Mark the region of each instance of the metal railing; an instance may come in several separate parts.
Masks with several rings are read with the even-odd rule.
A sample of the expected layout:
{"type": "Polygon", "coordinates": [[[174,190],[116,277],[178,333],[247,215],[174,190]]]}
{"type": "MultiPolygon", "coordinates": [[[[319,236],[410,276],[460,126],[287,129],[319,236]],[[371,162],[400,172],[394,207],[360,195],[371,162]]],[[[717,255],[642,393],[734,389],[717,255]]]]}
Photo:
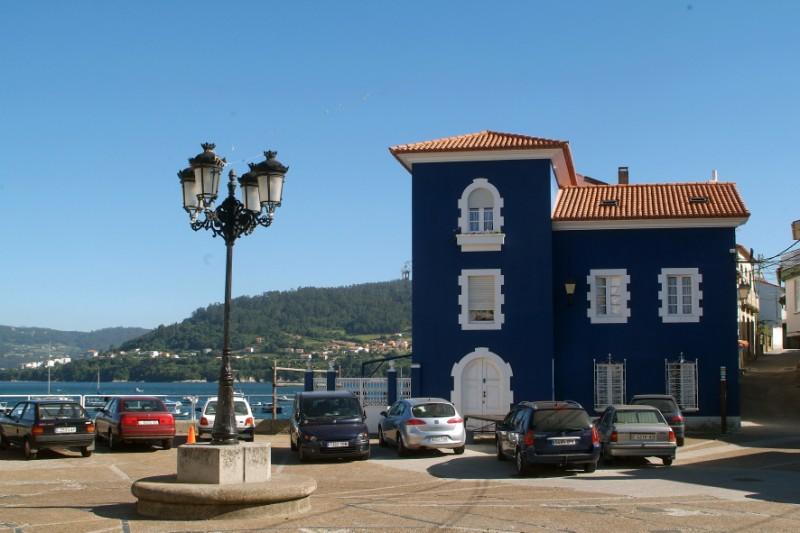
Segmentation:
{"type": "MultiPolygon", "coordinates": [[[[71,400],[76,401],[88,411],[97,412],[111,399],[117,397],[132,397],[143,396],[160,398],[164,402],[168,409],[176,418],[195,421],[208,399],[216,396],[216,394],[183,396],[175,395],[145,394],[88,394],[84,395],[74,394],[2,394],[0,398],[0,410],[8,412],[20,401],[25,401],[42,399],[59,400],[71,400]]],[[[236,393],[236,396],[242,396],[246,398],[252,409],[254,418],[258,419],[271,418],[273,394],[242,394],[236,393]]],[[[283,419],[291,414],[294,393],[277,395],[279,409],[278,413],[283,419]]]]}

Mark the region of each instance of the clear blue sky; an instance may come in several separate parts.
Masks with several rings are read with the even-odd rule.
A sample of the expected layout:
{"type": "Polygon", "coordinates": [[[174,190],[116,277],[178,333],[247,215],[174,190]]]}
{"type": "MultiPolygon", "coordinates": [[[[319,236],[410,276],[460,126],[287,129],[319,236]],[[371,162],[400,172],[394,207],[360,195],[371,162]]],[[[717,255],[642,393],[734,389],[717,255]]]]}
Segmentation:
{"type": "Polygon", "coordinates": [[[177,171],[210,140],[239,172],[269,147],[289,166],[284,201],[274,225],[237,242],[234,259],[234,295],[305,286],[332,286],[398,278],[403,263],[411,258],[410,177],[386,150],[391,145],[489,129],[569,140],[578,171],[600,179],[615,179],[617,166],[629,165],[632,182],[705,181],[715,167],[724,181],[736,181],[752,215],[737,239],[760,254],[773,255],[790,243],[790,221],[800,218],[800,189],[796,178],[800,140],[799,2],[630,1],[626,2],[99,2],[3,2],[0,11],[0,324],[86,330],[119,325],[149,327],[180,321],[197,308],[223,299],[224,245],[206,232],[192,233],[181,203],[177,171]]]}

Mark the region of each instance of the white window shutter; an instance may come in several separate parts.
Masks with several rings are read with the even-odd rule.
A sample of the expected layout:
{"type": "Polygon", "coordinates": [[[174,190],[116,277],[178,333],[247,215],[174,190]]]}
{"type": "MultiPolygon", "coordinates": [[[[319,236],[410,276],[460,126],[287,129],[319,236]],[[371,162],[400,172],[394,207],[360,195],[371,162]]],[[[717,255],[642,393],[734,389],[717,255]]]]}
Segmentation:
{"type": "Polygon", "coordinates": [[[468,301],[469,310],[495,310],[495,276],[469,276],[468,301]]]}

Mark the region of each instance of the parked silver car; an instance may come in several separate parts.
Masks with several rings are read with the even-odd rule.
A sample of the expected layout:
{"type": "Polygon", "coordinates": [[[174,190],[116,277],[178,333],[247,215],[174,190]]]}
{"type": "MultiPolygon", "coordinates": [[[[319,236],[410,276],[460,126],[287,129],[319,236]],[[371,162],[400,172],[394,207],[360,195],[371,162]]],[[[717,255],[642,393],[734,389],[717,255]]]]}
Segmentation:
{"type": "Polygon", "coordinates": [[[466,432],[463,420],[452,403],[440,398],[412,398],[399,400],[392,405],[388,411],[382,411],[378,429],[379,443],[383,448],[391,444],[396,446],[398,455],[403,456],[410,450],[440,448],[453,449],[455,454],[462,454],[465,449],[466,432]]]}
{"type": "Polygon", "coordinates": [[[598,424],[603,460],[607,462],[616,457],[648,457],[652,456],[660,458],[665,466],[671,465],[676,455],[676,436],[658,409],[654,407],[645,405],[611,405],[606,408],[598,424]]]}

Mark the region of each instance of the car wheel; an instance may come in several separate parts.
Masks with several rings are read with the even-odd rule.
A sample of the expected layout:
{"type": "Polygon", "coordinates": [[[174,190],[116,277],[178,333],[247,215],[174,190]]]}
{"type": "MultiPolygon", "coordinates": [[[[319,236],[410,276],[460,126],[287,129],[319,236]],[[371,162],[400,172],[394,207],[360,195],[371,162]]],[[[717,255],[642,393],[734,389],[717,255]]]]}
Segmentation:
{"type": "Polygon", "coordinates": [[[161,447],[165,450],[170,450],[173,446],[173,439],[163,439],[161,442],[161,447]]]}
{"type": "Polygon", "coordinates": [[[497,440],[496,445],[497,451],[496,449],[496,454],[497,460],[501,461],[505,461],[507,459],[505,455],[502,450],[502,445],[500,441],[501,440],[497,440]]]}
{"type": "Polygon", "coordinates": [[[28,460],[36,459],[37,453],[32,450],[29,438],[25,438],[23,444],[23,451],[25,459],[28,460]]]}
{"type": "Polygon", "coordinates": [[[596,471],[597,467],[597,462],[591,462],[593,463],[588,463],[584,464],[584,472],[587,473],[592,473],[596,471]]]}
{"type": "Polygon", "coordinates": [[[465,446],[462,445],[453,449],[453,450],[456,455],[460,455],[464,453],[465,449],[465,446]]]}
{"type": "Polygon", "coordinates": [[[677,446],[681,447],[684,446],[684,437],[678,437],[676,440],[676,442],[677,446]]]}
{"type": "Polygon", "coordinates": [[[402,436],[398,431],[397,438],[397,452],[398,456],[404,457],[408,455],[409,452],[405,445],[402,436]]]}
{"type": "Polygon", "coordinates": [[[370,457],[370,449],[368,448],[366,452],[359,457],[358,459],[364,461],[364,460],[368,460],[370,457]]]}
{"type": "Polygon", "coordinates": [[[306,462],[308,461],[308,457],[303,448],[302,445],[298,445],[298,458],[300,462],[306,462]]]}
{"type": "Polygon", "coordinates": [[[293,451],[297,451],[298,448],[291,436],[290,434],[290,450],[293,451]]]}
{"type": "Polygon", "coordinates": [[[388,446],[388,445],[384,437],[383,431],[381,426],[379,426],[378,429],[378,434],[379,446],[384,448],[388,446]]]}
{"type": "Polygon", "coordinates": [[[668,466],[672,465],[673,461],[673,458],[669,457],[662,457],[662,461],[664,466],[668,466]]]}
{"type": "Polygon", "coordinates": [[[526,475],[529,471],[529,466],[527,460],[521,450],[517,449],[515,453],[515,467],[518,475],[522,476],[526,475]]]}
{"type": "Polygon", "coordinates": [[[88,448],[88,446],[84,446],[80,448],[81,455],[84,457],[90,457],[94,451],[88,448]]]}

